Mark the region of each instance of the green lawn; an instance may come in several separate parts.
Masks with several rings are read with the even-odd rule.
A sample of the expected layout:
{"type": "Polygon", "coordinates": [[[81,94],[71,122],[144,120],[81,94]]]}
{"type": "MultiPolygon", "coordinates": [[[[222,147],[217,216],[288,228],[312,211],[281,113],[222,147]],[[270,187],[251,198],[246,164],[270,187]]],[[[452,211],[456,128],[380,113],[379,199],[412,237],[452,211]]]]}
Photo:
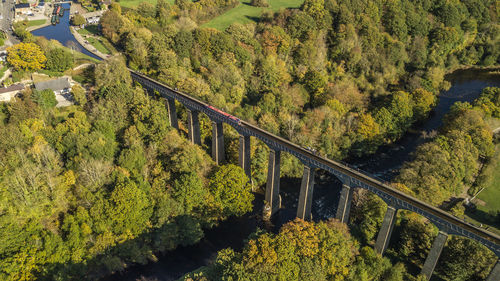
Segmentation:
{"type": "Polygon", "coordinates": [[[201,26],[206,27],[214,28],[220,30],[224,30],[230,25],[235,22],[242,23],[246,23],[258,20],[263,11],[268,10],[276,11],[282,8],[297,8],[301,6],[304,0],[269,0],[270,6],[266,8],[260,7],[255,7],[250,5],[251,0],[240,0],[240,4],[236,7],[230,10],[206,23],[201,26]]]}
{"type": "Polygon", "coordinates": [[[496,144],[496,151],[494,157],[489,165],[483,168],[486,169],[483,173],[492,173],[492,177],[485,189],[476,197],[484,202],[487,204],[484,206],[478,206],[478,210],[479,209],[486,212],[491,211],[500,211],[500,144],[496,144]]]}
{"type": "Polygon", "coordinates": [[[99,33],[98,26],[96,25],[89,25],[82,29],[78,29],[78,33],[80,33],[82,35],[98,35],[99,33]]]}
{"type": "Polygon", "coordinates": [[[99,38],[91,37],[85,37],[85,35],[94,35],[98,34],[98,31],[97,26],[87,26],[87,27],[83,29],[79,29],[77,32],[82,35],[84,35],[84,39],[86,40],[99,51],[105,54],[111,54],[111,51],[106,48],[99,38]]]}
{"type": "MultiPolygon", "coordinates": [[[[122,0],[118,3],[122,6],[128,8],[133,8],[137,7],[140,3],[144,2],[148,2],[152,4],[152,5],[156,5],[157,1],[158,0],[122,0]]],[[[174,4],[174,0],[166,0],[166,2],[170,4],[174,4]]]]}
{"type": "Polygon", "coordinates": [[[42,20],[38,20],[28,21],[28,23],[27,27],[30,27],[42,25],[46,23],[46,19],[40,19],[42,20]]]}

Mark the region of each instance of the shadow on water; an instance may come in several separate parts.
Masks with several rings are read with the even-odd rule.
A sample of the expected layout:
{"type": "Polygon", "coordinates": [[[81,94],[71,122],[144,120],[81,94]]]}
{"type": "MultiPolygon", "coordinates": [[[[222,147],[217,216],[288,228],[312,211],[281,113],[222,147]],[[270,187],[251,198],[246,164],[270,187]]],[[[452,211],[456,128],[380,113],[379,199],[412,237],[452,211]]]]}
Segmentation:
{"type": "MultiPolygon", "coordinates": [[[[180,247],[173,251],[161,255],[158,262],[145,265],[132,266],[122,273],[117,273],[101,280],[106,281],[125,280],[123,281],[140,280],[144,278],[165,281],[176,280],[185,274],[195,269],[208,264],[216,257],[217,251],[229,247],[240,251],[247,237],[259,227],[266,228],[261,219],[262,203],[264,199],[263,195],[257,195],[253,212],[240,218],[232,218],[222,223],[216,228],[206,231],[203,239],[195,245],[184,247],[180,247]]],[[[478,97],[483,88],[490,86],[500,86],[500,75],[496,74],[491,75],[484,71],[476,70],[455,71],[445,78],[453,85],[448,91],[441,92],[438,104],[428,120],[408,133],[399,141],[393,144],[381,147],[374,156],[352,159],[348,162],[386,180],[392,179],[401,165],[410,158],[411,153],[421,144],[427,140],[426,135],[435,130],[442,124],[442,119],[456,101],[466,101],[471,102],[478,97]]],[[[338,204],[342,183],[334,176],[318,170],[315,177],[312,212],[313,220],[322,220],[334,217],[338,204]]],[[[273,220],[274,226],[273,231],[277,232],[281,225],[295,218],[300,189],[301,178],[281,178],[280,193],[282,200],[282,208],[273,220]]]]}
{"type": "Polygon", "coordinates": [[[69,27],[70,25],[70,3],[66,3],[62,4],[64,10],[65,9],[63,17],[60,18],[60,22],[55,25],[51,25],[35,30],[31,32],[34,36],[43,36],[49,40],[53,39],[59,41],[62,45],[80,52],[84,54],[97,59],[102,61],[102,59],[85,49],[75,38],[71,32],[69,27]]]}

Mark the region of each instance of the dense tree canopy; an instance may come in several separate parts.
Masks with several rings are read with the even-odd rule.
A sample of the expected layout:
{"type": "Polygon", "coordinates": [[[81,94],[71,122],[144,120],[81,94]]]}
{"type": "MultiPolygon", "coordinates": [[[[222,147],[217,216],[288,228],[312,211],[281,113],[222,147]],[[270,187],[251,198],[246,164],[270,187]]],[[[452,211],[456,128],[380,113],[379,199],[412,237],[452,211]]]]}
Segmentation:
{"type": "Polygon", "coordinates": [[[253,234],[241,252],[236,252],[231,249],[226,249],[219,252],[215,264],[198,273],[185,275],[184,280],[305,280],[335,280],[364,281],[389,280],[393,281],[402,280],[418,280],[406,273],[405,267],[401,264],[393,266],[389,260],[376,254],[372,248],[366,247],[360,249],[348,232],[347,227],[343,224],[333,220],[316,223],[311,223],[297,219],[282,226],[278,234],[259,232],[253,234]]]}
{"type": "Polygon", "coordinates": [[[241,168],[232,165],[216,167],[208,155],[168,127],[166,108],[161,102],[147,97],[142,89],[131,87],[128,72],[123,73],[123,61],[113,59],[96,68],[96,77],[99,87],[88,94],[94,98],[88,100],[78,87],[72,90],[80,106],[53,109],[55,99],[53,91],[27,92],[6,106],[1,103],[0,148],[0,280],[46,280],[95,279],[103,274],[122,269],[129,262],[145,263],[155,258],[153,252],[170,250],[179,245],[190,245],[203,238],[203,230],[232,215],[241,215],[251,210],[253,197],[246,176],[241,168]],[[80,105],[92,103],[84,109],[80,105]]]}
{"type": "Polygon", "coordinates": [[[20,70],[26,70],[30,71],[37,70],[43,68],[46,61],[47,60],[40,47],[33,43],[20,43],[6,49],[8,53],[7,60],[15,69],[20,70]]]}

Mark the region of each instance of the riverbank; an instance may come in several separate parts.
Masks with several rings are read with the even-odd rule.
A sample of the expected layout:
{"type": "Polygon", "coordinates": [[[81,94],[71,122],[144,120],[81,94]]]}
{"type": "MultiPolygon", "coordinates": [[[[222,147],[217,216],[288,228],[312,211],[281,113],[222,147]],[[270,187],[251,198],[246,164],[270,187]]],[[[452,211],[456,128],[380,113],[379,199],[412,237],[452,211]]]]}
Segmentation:
{"type": "Polygon", "coordinates": [[[469,71],[467,70],[474,71],[487,71],[494,72],[499,71],[500,73],[500,66],[477,66],[479,65],[466,66],[462,65],[458,67],[450,69],[445,72],[445,75],[449,75],[457,71],[469,71]]]}
{"type": "Polygon", "coordinates": [[[73,26],[71,26],[69,27],[71,32],[80,45],[86,49],[88,51],[101,58],[102,59],[106,59],[111,56],[103,53],[98,50],[93,46],[86,41],[75,29],[73,26]]]}
{"type": "Polygon", "coordinates": [[[30,32],[46,27],[51,25],[51,24],[48,20],[47,22],[41,25],[34,26],[28,27],[27,26],[26,31],[30,32]]]}

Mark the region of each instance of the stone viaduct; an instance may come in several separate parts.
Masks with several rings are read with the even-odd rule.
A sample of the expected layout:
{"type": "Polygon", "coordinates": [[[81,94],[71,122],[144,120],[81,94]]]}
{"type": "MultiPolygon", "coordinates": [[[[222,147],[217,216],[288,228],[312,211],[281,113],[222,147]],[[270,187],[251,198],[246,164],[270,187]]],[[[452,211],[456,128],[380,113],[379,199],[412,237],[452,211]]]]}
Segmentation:
{"type": "MultiPolygon", "coordinates": [[[[350,207],[354,188],[364,188],[379,196],[388,206],[381,228],[376,239],[375,249],[378,253],[383,254],[388,245],[398,210],[408,210],[422,215],[438,227],[439,232],[426,259],[421,272],[430,279],[446,241],[449,235],[459,235],[479,242],[491,250],[500,258],[500,240],[500,236],[494,234],[468,223],[424,202],[391,187],[365,174],[355,170],[335,161],[321,157],[289,141],[236,118],[190,96],[173,89],[140,73],[130,70],[132,79],[151,93],[157,93],[167,100],[170,124],[174,128],[179,129],[175,103],[175,99],[186,107],[188,115],[187,122],[189,140],[195,144],[201,144],[199,117],[200,112],[206,114],[212,121],[212,157],[217,164],[221,164],[225,156],[224,148],[223,123],[230,125],[239,133],[239,163],[249,178],[251,177],[250,160],[250,140],[252,136],[264,142],[270,149],[265,197],[266,205],[264,211],[271,215],[275,214],[279,208],[280,164],[280,156],[282,151],[292,154],[304,164],[304,168],[297,211],[297,217],[304,219],[310,219],[314,185],[314,174],[316,169],[322,169],[336,176],[343,184],[340,194],[340,200],[335,217],[343,222],[348,223],[350,207]]],[[[499,259],[489,275],[487,281],[500,281],[500,259],[499,259]]]]}

